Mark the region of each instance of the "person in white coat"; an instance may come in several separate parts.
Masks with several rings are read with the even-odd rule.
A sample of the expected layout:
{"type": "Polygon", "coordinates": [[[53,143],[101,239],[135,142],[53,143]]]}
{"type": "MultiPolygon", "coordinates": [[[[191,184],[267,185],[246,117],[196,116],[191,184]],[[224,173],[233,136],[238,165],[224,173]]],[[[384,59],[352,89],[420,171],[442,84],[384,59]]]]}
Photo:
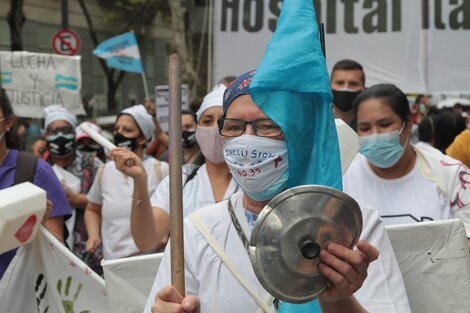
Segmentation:
{"type": "MultiPolygon", "coordinates": [[[[223,114],[222,104],[224,91],[226,87],[218,84],[204,99],[196,115],[198,123],[196,130],[196,138],[205,160],[203,165],[188,164],[184,165],[182,170],[183,174],[183,212],[185,216],[205,206],[219,202],[227,199],[239,189],[224,160],[222,139],[218,131],[217,121],[223,114]]],[[[142,163],[136,155],[130,155],[126,154],[125,158],[121,158],[121,154],[117,150],[113,155],[116,160],[117,168],[127,175],[131,176],[136,182],[134,193],[134,197],[139,201],[139,205],[133,206],[131,218],[133,239],[139,247],[148,250],[158,249],[164,246],[168,237],[170,228],[169,177],[166,177],[154,192],[138,187],[146,185],[146,175],[142,163]],[[133,166],[129,166],[125,163],[131,158],[133,166]]]]}
{"type": "MultiPolygon", "coordinates": [[[[249,72],[238,78],[232,87],[227,90],[224,103],[225,115],[219,122],[221,135],[225,137],[224,148],[226,161],[243,191],[234,195],[228,200],[195,212],[184,222],[185,240],[185,271],[187,296],[183,298],[173,287],[167,286],[170,282],[170,268],[169,255],[165,254],[146,307],[145,312],[170,312],[172,307],[181,307],[181,312],[192,312],[187,306],[200,307],[201,312],[255,312],[260,308],[266,312],[274,312],[273,298],[269,296],[257,280],[250,263],[249,257],[242,240],[243,236],[237,232],[235,224],[240,225],[245,238],[249,236],[257,215],[270,199],[286,188],[290,173],[288,151],[283,130],[269,118],[252,99],[248,91],[248,86],[255,72],[249,72]],[[223,262],[225,254],[232,262],[235,273],[230,269],[230,265],[223,262]],[[244,81],[248,82],[247,87],[242,86],[244,81]],[[253,176],[244,175],[244,170],[253,176]],[[218,252],[217,245],[222,252],[222,256],[218,252]],[[229,207],[234,213],[232,218],[229,207]],[[254,154],[262,156],[253,158],[254,154]]],[[[323,310],[349,308],[352,312],[362,312],[362,307],[352,295],[359,289],[367,275],[368,264],[377,258],[379,252],[368,243],[360,241],[358,245],[359,251],[354,251],[336,244],[331,244],[321,254],[322,262],[318,269],[334,284],[324,294],[320,300],[323,310]]],[[[311,308],[319,308],[315,303],[311,308]]]]}
{"type": "MultiPolygon", "coordinates": [[[[222,140],[218,132],[217,121],[223,114],[222,105],[224,92],[227,88],[223,85],[217,85],[211,92],[206,95],[197,113],[197,118],[198,126],[196,129],[196,139],[203,155],[205,159],[205,163],[200,166],[189,164],[183,166],[183,209],[184,217],[198,209],[227,199],[239,189],[235,181],[234,181],[224,160],[223,153],[223,145],[222,140]]],[[[150,202],[155,211],[162,210],[168,215],[170,211],[169,200],[169,177],[166,177],[161,183],[151,197],[150,202]]],[[[162,227],[169,228],[169,223],[166,225],[157,225],[157,227],[162,227]]]]}
{"type": "Polygon", "coordinates": [[[99,245],[103,244],[103,255],[106,260],[131,256],[148,250],[138,245],[134,240],[131,233],[131,215],[133,206],[138,205],[134,192],[134,186],[153,192],[157,186],[168,173],[169,167],[167,163],[144,155],[144,150],[146,143],[152,136],[154,132],[154,126],[152,118],[147,112],[143,105],[138,105],[123,110],[116,120],[114,137],[115,143],[118,147],[109,153],[111,157],[118,153],[122,155],[132,154],[138,158],[144,169],[146,177],[145,186],[141,186],[130,177],[116,168],[118,165],[116,161],[111,161],[105,164],[99,171],[87,196],[88,202],[85,213],[85,220],[89,238],[87,242],[87,250],[93,253],[99,245]]]}
{"type": "MultiPolygon", "coordinates": [[[[144,312],[272,312],[276,310],[276,302],[262,287],[256,278],[246,249],[247,239],[260,211],[270,200],[287,188],[311,184],[322,185],[342,189],[338,142],[331,106],[332,96],[324,57],[321,51],[318,36],[312,2],[308,0],[285,0],[276,29],[260,67],[237,78],[224,94],[224,116],[219,122],[219,130],[224,139],[225,160],[243,192],[233,195],[231,199],[195,212],[184,221],[186,296],[181,295],[170,283],[170,268],[169,255],[165,253],[144,312]]],[[[282,302],[278,312],[319,312],[321,306],[322,312],[363,312],[367,309],[383,312],[409,312],[404,287],[382,224],[373,210],[368,209],[363,212],[365,220],[364,235],[379,242],[383,242],[384,256],[387,261],[372,271],[374,262],[378,257],[378,250],[366,241],[359,241],[355,251],[331,242],[320,254],[319,272],[332,282],[318,300],[301,305],[282,302]],[[367,295],[357,301],[354,295],[362,286],[366,287],[368,270],[378,276],[365,291],[367,295]],[[398,277],[394,282],[389,281],[383,268],[389,264],[394,264],[398,277]],[[373,288],[381,285],[381,292],[376,293],[373,288]]]]}

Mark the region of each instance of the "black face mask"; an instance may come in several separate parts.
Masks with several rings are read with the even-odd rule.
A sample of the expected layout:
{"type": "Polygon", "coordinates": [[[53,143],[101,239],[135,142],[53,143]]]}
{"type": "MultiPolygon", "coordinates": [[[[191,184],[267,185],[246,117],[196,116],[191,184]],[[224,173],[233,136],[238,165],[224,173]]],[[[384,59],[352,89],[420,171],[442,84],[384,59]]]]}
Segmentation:
{"type": "Polygon", "coordinates": [[[100,149],[101,148],[99,144],[77,144],[77,148],[79,151],[86,152],[98,152],[100,149]]]}
{"type": "Polygon", "coordinates": [[[75,147],[75,134],[59,134],[57,135],[51,136],[47,138],[47,143],[48,149],[53,157],[64,158],[69,156],[74,153],[75,147]]]}
{"type": "Polygon", "coordinates": [[[338,90],[332,90],[333,96],[333,102],[336,107],[343,112],[347,112],[353,109],[353,104],[356,97],[362,92],[360,91],[338,90]]]}
{"type": "Polygon", "coordinates": [[[185,148],[190,148],[194,146],[196,142],[196,132],[194,131],[188,131],[184,130],[183,132],[182,130],[182,146],[185,148]]]}
{"type": "Polygon", "coordinates": [[[114,134],[114,142],[117,147],[123,147],[127,148],[132,151],[134,151],[137,147],[137,138],[130,138],[126,137],[119,133],[115,133],[117,134],[114,134]]]}

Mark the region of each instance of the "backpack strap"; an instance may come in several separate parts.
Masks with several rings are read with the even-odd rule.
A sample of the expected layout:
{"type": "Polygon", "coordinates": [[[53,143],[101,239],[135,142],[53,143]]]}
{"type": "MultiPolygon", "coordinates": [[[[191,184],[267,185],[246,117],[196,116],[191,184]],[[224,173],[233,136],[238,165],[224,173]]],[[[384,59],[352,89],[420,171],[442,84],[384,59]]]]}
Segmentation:
{"type": "Polygon", "coordinates": [[[200,167],[199,165],[194,165],[194,169],[192,171],[188,176],[185,181],[182,188],[184,189],[184,188],[188,182],[192,180],[196,176],[198,171],[200,167]]]}
{"type": "Polygon", "coordinates": [[[15,185],[25,182],[33,182],[36,171],[38,161],[38,157],[30,153],[24,151],[20,151],[17,160],[16,166],[15,181],[15,185]]]}

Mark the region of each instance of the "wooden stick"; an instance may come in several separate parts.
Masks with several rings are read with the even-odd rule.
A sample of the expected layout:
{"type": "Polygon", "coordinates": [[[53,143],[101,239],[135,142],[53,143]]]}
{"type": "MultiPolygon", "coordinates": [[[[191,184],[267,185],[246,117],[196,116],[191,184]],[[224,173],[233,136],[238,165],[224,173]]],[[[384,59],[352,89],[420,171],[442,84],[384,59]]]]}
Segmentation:
{"type": "Polygon", "coordinates": [[[183,226],[183,212],[182,189],[182,169],[181,108],[182,97],[181,74],[181,65],[178,55],[175,53],[170,56],[169,69],[169,130],[170,182],[170,218],[171,226],[170,230],[171,246],[171,278],[172,284],[184,297],[185,291],[184,268],[184,249],[183,226]]]}

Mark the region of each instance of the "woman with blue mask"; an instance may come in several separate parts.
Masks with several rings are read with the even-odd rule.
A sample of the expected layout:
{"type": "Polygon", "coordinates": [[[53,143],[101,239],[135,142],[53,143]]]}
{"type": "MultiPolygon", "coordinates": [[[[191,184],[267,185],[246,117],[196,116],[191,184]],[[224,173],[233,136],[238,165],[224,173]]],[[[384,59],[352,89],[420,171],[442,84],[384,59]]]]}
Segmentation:
{"type": "Polygon", "coordinates": [[[386,224],[398,224],[454,218],[460,218],[466,226],[468,234],[470,229],[470,197],[469,180],[465,178],[470,176],[469,169],[456,160],[444,155],[432,147],[413,146],[409,141],[412,127],[410,107],[406,95],[393,84],[380,84],[371,87],[360,94],[355,102],[355,115],[358,125],[357,130],[359,137],[361,154],[356,158],[345,175],[343,181],[345,191],[356,199],[364,201],[377,209],[386,224]]]}

